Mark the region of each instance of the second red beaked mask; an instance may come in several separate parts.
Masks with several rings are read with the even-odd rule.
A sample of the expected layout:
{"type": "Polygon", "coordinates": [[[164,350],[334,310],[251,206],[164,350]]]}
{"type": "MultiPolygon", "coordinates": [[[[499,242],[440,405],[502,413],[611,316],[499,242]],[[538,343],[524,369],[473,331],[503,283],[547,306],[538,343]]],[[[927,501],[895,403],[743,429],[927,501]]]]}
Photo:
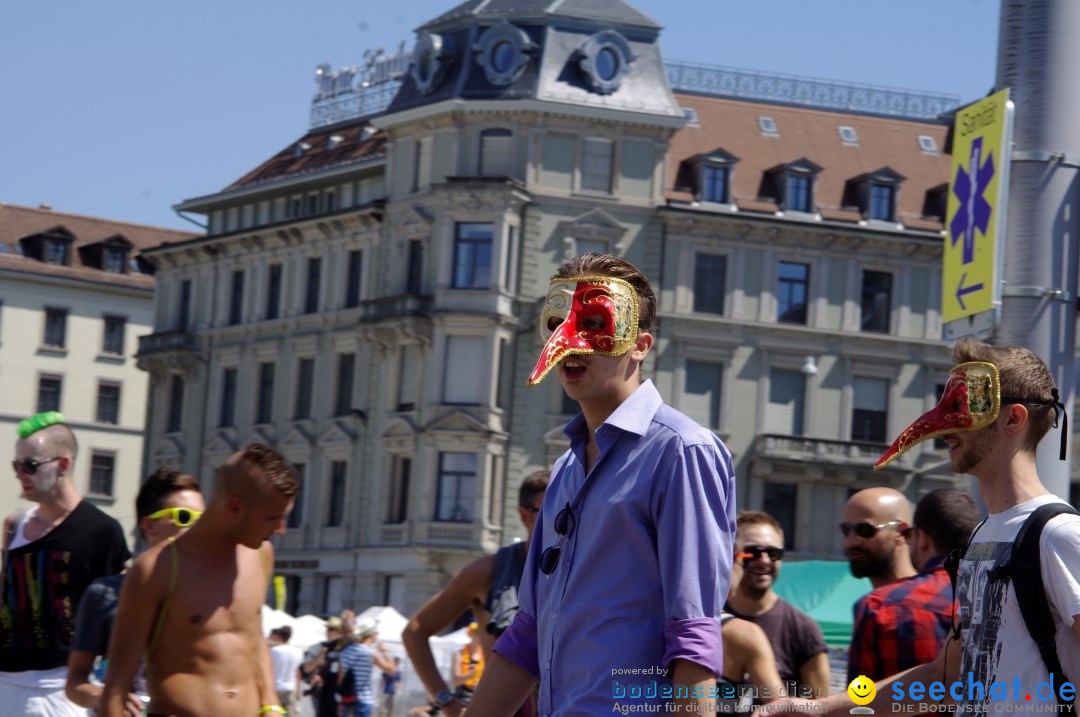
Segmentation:
{"type": "Polygon", "coordinates": [[[1000,411],[1001,402],[999,373],[997,367],[988,362],[968,362],[954,366],[947,382],[940,402],[931,410],[924,414],[901,433],[889,449],[874,465],[874,469],[878,470],[914,446],[926,440],[962,432],[979,430],[993,424],[1000,411]]]}
{"type": "Polygon", "coordinates": [[[596,354],[619,356],[629,351],[633,346],[637,337],[638,321],[637,293],[627,281],[609,277],[571,277],[552,279],[540,319],[540,331],[545,343],[538,361],[528,379],[528,386],[536,385],[566,356],[576,354],[596,354]]]}

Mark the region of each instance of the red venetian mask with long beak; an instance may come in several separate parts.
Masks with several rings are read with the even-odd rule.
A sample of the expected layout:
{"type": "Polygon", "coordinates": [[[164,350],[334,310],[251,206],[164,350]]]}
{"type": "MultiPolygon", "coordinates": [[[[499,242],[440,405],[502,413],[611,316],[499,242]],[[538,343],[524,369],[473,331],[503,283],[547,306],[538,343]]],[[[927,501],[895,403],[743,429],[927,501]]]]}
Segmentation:
{"type": "Polygon", "coordinates": [[[629,351],[637,337],[638,309],[636,292],[628,282],[610,277],[573,277],[552,279],[540,320],[540,331],[545,343],[538,361],[528,379],[528,386],[536,385],[566,356],[576,354],[596,354],[619,356],[629,351]]]}
{"type": "Polygon", "coordinates": [[[980,430],[990,425],[996,420],[1001,407],[1000,381],[997,367],[987,362],[966,362],[954,367],[947,382],[940,402],[930,411],[924,414],[901,433],[889,449],[874,465],[874,469],[878,470],[914,446],[926,440],[961,432],[980,430]]]}

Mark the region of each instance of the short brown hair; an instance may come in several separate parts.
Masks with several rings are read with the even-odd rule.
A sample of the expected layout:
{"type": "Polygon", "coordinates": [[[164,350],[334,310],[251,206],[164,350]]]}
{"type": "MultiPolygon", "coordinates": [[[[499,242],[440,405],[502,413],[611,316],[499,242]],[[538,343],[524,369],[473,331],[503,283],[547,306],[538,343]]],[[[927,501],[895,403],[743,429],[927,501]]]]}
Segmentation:
{"type": "Polygon", "coordinates": [[[240,455],[235,464],[226,463],[221,470],[222,484],[227,484],[234,490],[237,486],[237,479],[248,474],[252,468],[257,468],[263,475],[267,483],[283,496],[292,497],[300,493],[301,483],[294,468],[286,461],[284,457],[268,445],[261,443],[252,443],[240,455]]]}
{"type": "Polygon", "coordinates": [[[933,491],[922,497],[915,508],[913,522],[914,527],[930,536],[936,554],[948,556],[952,550],[965,547],[972,532],[979,521],[979,512],[974,500],[965,492],[954,489],[945,488],[933,491]]]}
{"type": "MultiPolygon", "coordinates": [[[[1052,391],[1055,387],[1055,382],[1045,363],[1030,350],[1022,347],[993,346],[973,339],[962,339],[956,343],[952,351],[954,361],[961,363],[975,361],[987,362],[996,366],[1000,376],[1001,396],[1015,399],[1027,399],[1049,403],[1053,401],[1052,391]]],[[[1025,448],[1034,452],[1038,444],[1054,424],[1056,412],[1052,405],[1024,404],[1029,413],[1030,428],[1025,439],[1025,448]]],[[[1004,400],[1002,404],[1009,404],[1009,400],[1004,400]]]]}
{"type": "Polygon", "coordinates": [[[567,278],[579,276],[603,276],[621,279],[627,282],[634,288],[638,298],[638,313],[639,329],[651,332],[655,329],[657,307],[655,295],[645,275],[627,260],[617,255],[590,252],[577,256],[560,266],[552,278],[567,278]]]}
{"type": "Polygon", "coordinates": [[[783,541],[784,536],[784,532],[779,522],[772,515],[763,511],[747,510],[738,512],[736,521],[737,525],[737,531],[745,527],[756,525],[765,525],[774,529],[783,541]]]}
{"type": "Polygon", "coordinates": [[[548,470],[540,470],[532,473],[524,478],[519,488],[519,507],[532,507],[532,504],[536,497],[542,494],[546,491],[550,473],[548,470]]]}
{"type": "Polygon", "coordinates": [[[176,470],[163,466],[145,479],[136,498],[136,519],[140,520],[164,508],[165,499],[175,493],[187,490],[197,492],[201,492],[199,481],[193,475],[182,473],[176,470]]]}

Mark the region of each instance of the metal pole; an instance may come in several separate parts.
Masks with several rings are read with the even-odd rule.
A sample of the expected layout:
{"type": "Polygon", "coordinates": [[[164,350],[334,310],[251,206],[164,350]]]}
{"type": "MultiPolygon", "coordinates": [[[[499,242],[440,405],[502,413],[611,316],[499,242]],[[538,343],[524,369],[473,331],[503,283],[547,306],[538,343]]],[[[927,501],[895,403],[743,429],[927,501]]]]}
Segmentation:
{"type": "MultiPolygon", "coordinates": [[[[1080,27],[1080,3],[1075,0],[1002,0],[996,89],[1011,88],[1015,110],[1014,139],[1004,258],[1002,313],[994,344],[1027,346],[1047,362],[1070,418],[1076,387],[1075,345],[1077,313],[1078,224],[1077,185],[1080,168],[1080,87],[1074,69],[1080,66],[1080,43],[1075,40],[1080,27]]],[[[1060,426],[1041,441],[1037,458],[1038,473],[1044,485],[1057,496],[1068,499],[1072,450],[1070,446],[1066,462],[1059,460],[1060,426]]]]}

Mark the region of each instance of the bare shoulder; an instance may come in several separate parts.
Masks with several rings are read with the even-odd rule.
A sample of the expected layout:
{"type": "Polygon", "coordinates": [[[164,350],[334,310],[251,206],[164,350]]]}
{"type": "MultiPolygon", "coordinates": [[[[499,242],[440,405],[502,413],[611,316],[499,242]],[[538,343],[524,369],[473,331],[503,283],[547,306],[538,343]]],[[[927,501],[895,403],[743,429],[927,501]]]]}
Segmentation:
{"type": "Polygon", "coordinates": [[[757,648],[763,644],[768,645],[770,641],[760,626],[749,621],[739,618],[733,618],[724,623],[722,629],[722,636],[725,643],[752,648],[757,648]]]}
{"type": "Polygon", "coordinates": [[[494,577],[495,555],[485,555],[473,561],[462,568],[451,582],[451,587],[456,583],[458,588],[466,591],[471,595],[480,599],[485,598],[493,583],[494,577]]]}

